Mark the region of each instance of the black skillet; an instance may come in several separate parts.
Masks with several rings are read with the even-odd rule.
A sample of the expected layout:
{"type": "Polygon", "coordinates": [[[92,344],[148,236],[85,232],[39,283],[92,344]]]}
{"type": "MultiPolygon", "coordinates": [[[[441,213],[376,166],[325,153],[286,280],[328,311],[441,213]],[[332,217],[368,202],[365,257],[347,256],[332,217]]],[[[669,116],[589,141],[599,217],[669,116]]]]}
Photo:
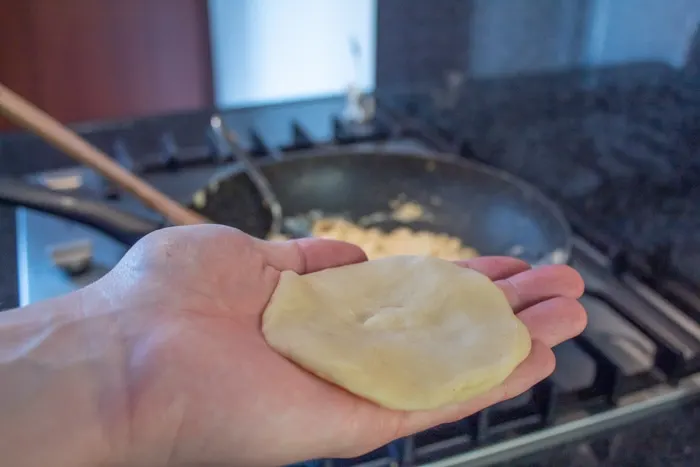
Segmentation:
{"type": "MultiPolygon", "coordinates": [[[[571,247],[571,232],[568,224],[558,207],[534,187],[505,172],[454,156],[438,154],[429,155],[384,151],[339,148],[310,151],[285,158],[260,160],[258,166],[269,181],[283,208],[285,216],[296,216],[316,209],[324,213],[341,214],[353,220],[378,212],[388,212],[390,201],[402,196],[423,206],[430,219],[411,223],[410,228],[446,233],[457,237],[483,255],[508,255],[520,257],[531,263],[565,263],[569,258],[571,247]]],[[[0,203],[32,208],[90,225],[129,245],[148,233],[164,225],[118,210],[104,203],[57,192],[16,180],[2,179],[0,183],[0,203]]],[[[265,237],[270,226],[271,217],[255,187],[239,165],[234,164],[229,171],[204,188],[189,207],[215,222],[232,226],[256,237],[265,237]]],[[[379,228],[390,229],[399,224],[383,223],[379,228]]]]}

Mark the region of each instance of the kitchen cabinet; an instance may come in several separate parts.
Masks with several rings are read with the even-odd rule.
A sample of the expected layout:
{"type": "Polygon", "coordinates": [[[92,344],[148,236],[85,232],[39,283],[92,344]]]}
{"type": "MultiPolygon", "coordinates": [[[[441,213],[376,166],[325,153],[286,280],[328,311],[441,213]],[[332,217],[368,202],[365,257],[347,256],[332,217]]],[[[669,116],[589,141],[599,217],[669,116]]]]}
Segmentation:
{"type": "MultiPolygon", "coordinates": [[[[0,0],[0,81],[39,106],[63,122],[121,118],[200,108],[212,105],[213,100],[207,0],[0,0]]],[[[9,127],[9,123],[0,118],[0,129],[9,127]]]]}

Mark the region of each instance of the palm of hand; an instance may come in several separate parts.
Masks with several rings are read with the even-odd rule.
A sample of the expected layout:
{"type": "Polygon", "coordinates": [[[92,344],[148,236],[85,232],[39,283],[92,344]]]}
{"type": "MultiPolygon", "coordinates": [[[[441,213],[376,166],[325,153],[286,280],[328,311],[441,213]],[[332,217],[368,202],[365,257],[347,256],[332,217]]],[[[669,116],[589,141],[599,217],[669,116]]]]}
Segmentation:
{"type": "Polygon", "coordinates": [[[139,315],[129,317],[125,333],[130,344],[127,378],[130,387],[132,439],[144,441],[131,448],[149,459],[150,465],[234,462],[238,465],[277,465],[321,457],[348,457],[367,452],[391,440],[440,424],[460,419],[497,402],[518,395],[551,373],[555,363],[550,347],[581,332],[585,324],[585,313],[577,301],[583,287],[580,276],[567,267],[547,267],[532,271],[519,260],[504,258],[481,258],[465,263],[497,281],[533,337],[533,351],[503,385],[461,406],[426,412],[401,412],[384,409],[307,373],[268,347],[260,329],[261,315],[278,282],[280,271],[288,269],[303,273],[365,260],[360,249],[338,242],[315,240],[280,243],[261,242],[224,226],[203,226],[163,230],[135,246],[107,279],[113,291],[123,290],[138,282],[139,288],[126,307],[139,315]]]}

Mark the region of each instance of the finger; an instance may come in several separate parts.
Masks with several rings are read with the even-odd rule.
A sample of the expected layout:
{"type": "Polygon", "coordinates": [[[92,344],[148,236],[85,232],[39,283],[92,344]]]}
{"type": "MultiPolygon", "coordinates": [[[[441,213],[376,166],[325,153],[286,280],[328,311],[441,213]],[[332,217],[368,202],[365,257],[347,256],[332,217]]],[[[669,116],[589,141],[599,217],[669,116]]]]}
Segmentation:
{"type": "Polygon", "coordinates": [[[520,312],[517,316],[527,327],[533,340],[537,340],[550,347],[557,345],[580,334],[585,329],[587,322],[587,313],[581,304],[574,298],[556,297],[537,304],[520,312]]]}
{"type": "Polygon", "coordinates": [[[494,281],[507,278],[513,275],[526,271],[530,269],[530,265],[524,261],[516,258],[508,257],[491,256],[487,257],[480,257],[468,260],[458,261],[455,264],[472,269],[485,275],[494,281]]]}
{"type": "Polygon", "coordinates": [[[496,282],[506,296],[513,310],[517,312],[542,301],[559,296],[576,299],[582,296],[584,289],[584,283],[579,273],[569,266],[561,265],[544,266],[514,275],[496,282]]]}
{"type": "Polygon", "coordinates": [[[467,417],[487,407],[522,394],[547,377],[553,372],[555,365],[555,357],[550,348],[541,342],[533,341],[531,351],[528,356],[503,383],[485,394],[462,404],[447,407],[430,411],[405,412],[400,429],[399,437],[405,436],[428,429],[441,424],[453,422],[467,417]]]}
{"type": "Polygon", "coordinates": [[[305,274],[328,268],[336,267],[366,261],[367,257],[363,250],[356,245],[341,241],[316,238],[304,238],[306,239],[293,240],[281,242],[257,241],[257,248],[264,254],[269,265],[281,271],[286,270],[292,270],[300,274],[305,274]]]}

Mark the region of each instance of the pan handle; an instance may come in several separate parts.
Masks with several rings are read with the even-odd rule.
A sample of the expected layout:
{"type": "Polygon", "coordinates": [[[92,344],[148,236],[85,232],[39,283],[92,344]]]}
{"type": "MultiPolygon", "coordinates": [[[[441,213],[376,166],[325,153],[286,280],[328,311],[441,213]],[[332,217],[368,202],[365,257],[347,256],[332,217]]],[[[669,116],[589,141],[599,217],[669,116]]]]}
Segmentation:
{"type": "Polygon", "coordinates": [[[119,210],[107,204],[78,196],[66,194],[43,187],[12,178],[0,178],[0,204],[19,207],[26,207],[75,221],[96,228],[117,240],[127,245],[132,245],[142,237],[147,234],[162,227],[159,223],[119,210]]]}

